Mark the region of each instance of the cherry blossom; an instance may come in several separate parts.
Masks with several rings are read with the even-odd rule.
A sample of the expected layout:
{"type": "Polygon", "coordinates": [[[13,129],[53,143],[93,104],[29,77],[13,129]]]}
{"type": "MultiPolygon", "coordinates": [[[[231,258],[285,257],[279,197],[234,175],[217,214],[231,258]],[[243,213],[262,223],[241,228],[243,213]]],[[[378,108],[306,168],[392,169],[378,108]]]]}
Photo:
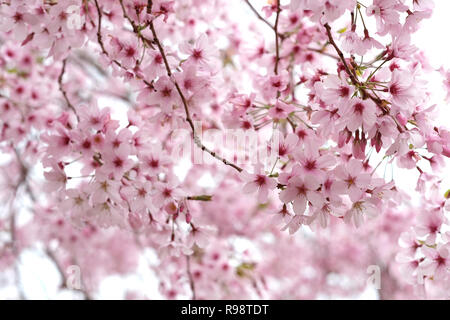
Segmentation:
{"type": "Polygon", "coordinates": [[[255,168],[257,172],[253,174],[250,174],[244,171],[241,174],[242,179],[247,182],[243,188],[243,193],[251,193],[257,191],[258,193],[258,201],[262,203],[266,202],[269,194],[269,191],[273,190],[276,186],[276,181],[266,176],[266,174],[262,171],[262,167],[263,166],[259,165],[255,168]]]}

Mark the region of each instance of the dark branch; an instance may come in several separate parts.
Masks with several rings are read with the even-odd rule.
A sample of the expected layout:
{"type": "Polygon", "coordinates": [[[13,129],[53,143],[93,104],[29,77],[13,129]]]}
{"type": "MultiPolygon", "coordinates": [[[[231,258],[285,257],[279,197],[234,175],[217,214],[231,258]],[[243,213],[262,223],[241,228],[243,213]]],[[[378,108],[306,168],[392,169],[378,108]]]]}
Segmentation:
{"type": "MultiPolygon", "coordinates": [[[[239,172],[241,172],[243,169],[231,162],[221,157],[215,152],[209,149],[203,145],[200,139],[196,134],[195,127],[192,119],[190,113],[187,101],[180,87],[175,79],[173,79],[174,84],[182,102],[186,116],[186,120],[191,128],[193,136],[194,142],[201,150],[206,152],[226,165],[231,166],[239,172]]],[[[158,37],[154,27],[153,21],[151,21],[149,25],[154,39],[154,42],[157,46],[162,57],[168,76],[172,78],[172,73],[163,47],[158,37]]]]}
{"type": "Polygon", "coordinates": [[[79,121],[79,117],[74,106],[72,104],[68,98],[67,93],[63,86],[62,81],[65,71],[66,66],[66,62],[67,58],[62,61],[62,68],[59,76],[58,79],[59,88],[67,104],[68,108],[69,108],[74,112],[76,116],[78,121],[79,121]]]}

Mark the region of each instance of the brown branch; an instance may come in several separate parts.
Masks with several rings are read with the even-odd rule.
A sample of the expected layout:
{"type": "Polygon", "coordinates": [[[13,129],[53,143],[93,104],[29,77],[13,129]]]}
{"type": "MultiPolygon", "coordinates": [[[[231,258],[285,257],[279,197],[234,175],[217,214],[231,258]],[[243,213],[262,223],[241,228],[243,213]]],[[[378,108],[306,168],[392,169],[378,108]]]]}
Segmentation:
{"type": "Polygon", "coordinates": [[[151,13],[153,2],[152,0],[148,0],[147,5],[147,14],[151,14],[151,13]]]}
{"type": "Polygon", "coordinates": [[[122,10],[124,16],[130,23],[133,29],[134,33],[138,34],[139,32],[139,28],[135,23],[129,16],[126,11],[126,9],[123,3],[123,0],[119,0],[122,10]]]}
{"type": "Polygon", "coordinates": [[[196,300],[196,296],[195,285],[192,275],[190,267],[190,256],[187,255],[186,258],[187,272],[189,281],[192,294],[192,300],[196,300]]]}
{"type": "Polygon", "coordinates": [[[274,68],[274,72],[277,76],[278,72],[278,66],[280,58],[279,53],[279,45],[278,28],[279,16],[281,11],[280,6],[280,0],[276,0],[277,2],[277,8],[275,24],[274,29],[275,36],[276,54],[276,59],[274,68]]]}
{"type": "Polygon", "coordinates": [[[67,93],[63,86],[62,81],[65,71],[66,66],[66,62],[67,58],[62,61],[62,66],[61,71],[59,75],[58,80],[59,88],[65,100],[68,107],[69,108],[74,112],[76,116],[78,121],[80,120],[75,108],[68,98],[67,93]]]}
{"type": "MultiPolygon", "coordinates": [[[[152,44],[150,40],[146,38],[141,34],[141,30],[145,29],[149,24],[148,20],[147,23],[142,26],[140,25],[136,25],[136,24],[131,18],[126,11],[126,9],[123,3],[123,0],[119,0],[122,10],[124,17],[128,20],[132,27],[133,31],[137,36],[140,40],[141,39],[144,45],[147,44],[150,48],[155,49],[152,44]]],[[[147,7],[147,13],[151,12],[152,1],[149,1],[147,7]]],[[[136,10],[136,14],[138,15],[139,14],[136,10]]]]}
{"type": "Polygon", "coordinates": [[[242,168],[220,156],[215,152],[209,149],[203,145],[200,139],[197,135],[193,121],[191,117],[187,101],[180,87],[175,79],[172,79],[172,74],[165,52],[163,47],[158,37],[154,27],[153,21],[151,21],[149,25],[153,36],[154,40],[153,40],[157,47],[163,59],[167,74],[173,81],[177,91],[182,101],[182,102],[186,116],[186,120],[191,128],[194,142],[201,150],[206,152],[226,165],[231,166],[239,172],[243,170],[242,168]]]}
{"type": "MultiPolygon", "coordinates": [[[[262,21],[267,25],[273,30],[275,31],[275,27],[268,21],[262,17],[259,13],[253,6],[250,2],[249,0],[244,0],[247,4],[251,10],[257,17],[258,19],[262,21]]],[[[282,38],[283,38],[283,36],[279,34],[277,35],[282,38]]]]}
{"type": "Polygon", "coordinates": [[[350,69],[342,52],[339,48],[335,42],[331,33],[331,28],[327,22],[324,26],[325,26],[330,44],[334,47],[342,62],[344,66],[346,72],[349,76],[351,80],[354,85],[358,85],[360,84],[353,73],[350,70],[350,69]]]}
{"type": "Polygon", "coordinates": [[[32,190],[29,183],[28,182],[28,176],[29,170],[28,168],[23,161],[19,153],[18,149],[13,147],[14,152],[17,160],[18,161],[21,168],[21,178],[17,187],[18,188],[21,184],[25,184],[25,189],[29,195],[32,201],[34,202],[38,201],[36,196],[32,190]]]}
{"type": "Polygon", "coordinates": [[[319,49],[313,48],[308,47],[307,50],[315,52],[328,57],[332,58],[336,60],[340,60],[340,58],[339,57],[324,51],[323,49],[319,49]]]}
{"type": "MultiPolygon", "coordinates": [[[[97,41],[99,44],[101,48],[103,54],[105,54],[109,59],[110,57],[110,56],[108,52],[106,50],[104,45],[102,36],[101,32],[102,16],[102,12],[100,8],[97,0],[94,0],[98,15],[97,32],[97,41]]],[[[121,64],[121,63],[114,59],[111,59],[111,61],[117,65],[119,67],[126,70],[121,64]]]]}
{"type": "MultiPolygon", "coordinates": [[[[324,26],[326,28],[329,41],[335,49],[340,58],[340,59],[344,66],[346,72],[349,76],[353,85],[357,87],[357,88],[361,93],[363,99],[369,98],[381,109],[383,113],[391,117],[396,124],[398,132],[405,132],[394,116],[390,114],[389,109],[385,106],[385,101],[372,94],[360,86],[362,84],[358,81],[356,77],[350,70],[343,54],[335,42],[331,33],[331,28],[327,22],[324,26]]],[[[404,127],[406,130],[408,128],[404,127]]]]}
{"type": "MultiPolygon", "coordinates": [[[[47,248],[45,251],[46,254],[49,258],[54,264],[57,269],[57,270],[60,275],[62,280],[61,287],[63,289],[70,289],[67,285],[67,277],[58,260],[55,254],[51,249],[47,248]]],[[[79,289],[75,289],[76,291],[80,291],[83,295],[85,300],[92,300],[91,296],[89,294],[86,290],[79,289]]]]}
{"type": "Polygon", "coordinates": [[[21,300],[25,300],[26,298],[23,288],[21,278],[19,267],[20,261],[20,253],[17,245],[16,222],[16,212],[13,207],[16,200],[18,191],[20,186],[24,184],[27,192],[29,192],[32,201],[35,202],[35,197],[31,191],[28,184],[27,179],[28,173],[28,169],[23,162],[20,156],[18,149],[11,146],[13,150],[18,162],[20,166],[20,177],[17,184],[14,189],[14,193],[10,200],[10,210],[11,214],[10,219],[10,239],[12,252],[16,260],[14,264],[14,270],[16,286],[21,300]]]}
{"type": "Polygon", "coordinates": [[[66,275],[58,261],[53,251],[48,248],[45,251],[46,254],[49,258],[54,264],[57,269],[57,270],[61,277],[62,281],[61,285],[59,286],[62,288],[68,288],[67,285],[67,279],[66,275]]]}

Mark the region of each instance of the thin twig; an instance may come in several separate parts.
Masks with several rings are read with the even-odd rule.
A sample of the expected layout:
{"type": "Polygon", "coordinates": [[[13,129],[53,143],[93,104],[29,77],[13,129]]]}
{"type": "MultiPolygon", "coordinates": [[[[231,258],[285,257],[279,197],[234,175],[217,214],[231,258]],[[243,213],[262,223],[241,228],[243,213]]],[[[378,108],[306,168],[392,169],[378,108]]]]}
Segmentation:
{"type": "Polygon", "coordinates": [[[250,2],[249,0],[244,0],[247,4],[251,10],[257,17],[258,19],[262,21],[267,25],[273,30],[277,33],[278,37],[280,37],[282,40],[284,37],[284,36],[280,34],[276,31],[274,26],[268,21],[262,17],[259,13],[253,6],[250,2]]]}
{"type": "Polygon", "coordinates": [[[65,100],[68,107],[69,108],[74,112],[76,116],[78,121],[80,120],[75,108],[68,98],[67,93],[63,86],[62,81],[65,71],[67,58],[62,61],[62,66],[61,71],[59,75],[58,80],[59,88],[65,100]]]}
{"type": "Polygon", "coordinates": [[[187,272],[189,280],[190,286],[192,293],[192,300],[196,300],[196,296],[195,285],[192,275],[190,267],[190,257],[188,254],[186,257],[187,272]]]}
{"type": "Polygon", "coordinates": [[[197,135],[193,121],[191,117],[187,101],[180,87],[175,79],[172,79],[172,72],[169,65],[164,49],[158,37],[154,27],[153,20],[149,24],[154,40],[154,42],[157,46],[162,57],[168,75],[173,81],[177,91],[182,101],[186,117],[185,121],[186,120],[191,128],[194,142],[201,150],[206,152],[226,165],[231,166],[239,172],[243,170],[242,168],[220,156],[215,152],[209,149],[203,145],[200,139],[197,135]]]}
{"type": "Polygon", "coordinates": [[[53,251],[48,248],[45,251],[46,254],[54,264],[57,269],[58,273],[60,274],[61,278],[62,279],[61,288],[67,288],[67,278],[65,273],[58,261],[53,251]]]}
{"type": "MultiPolygon", "coordinates": [[[[140,39],[141,39],[144,45],[144,47],[146,43],[150,48],[155,49],[152,44],[150,40],[146,38],[141,34],[141,30],[145,29],[148,26],[149,22],[142,26],[140,25],[136,25],[136,24],[131,18],[126,11],[126,9],[123,3],[123,0],[119,0],[122,10],[124,17],[128,20],[132,27],[133,31],[138,37],[140,39]]],[[[151,14],[151,10],[152,2],[150,1],[149,0],[147,8],[147,13],[149,13],[149,9],[148,8],[150,8],[150,12],[151,14]]],[[[137,16],[138,15],[140,13],[136,12],[137,16]]]]}
{"type": "MultiPolygon", "coordinates": [[[[54,264],[56,268],[62,279],[61,288],[66,289],[70,289],[67,285],[67,279],[68,281],[66,274],[62,268],[55,254],[51,249],[47,248],[45,251],[46,254],[49,258],[54,264]]],[[[92,300],[92,298],[89,294],[85,289],[74,289],[77,291],[81,292],[83,295],[85,300],[92,300]]]]}
{"type": "Polygon", "coordinates": [[[324,51],[322,50],[324,49],[320,49],[312,48],[308,47],[307,50],[315,52],[328,57],[332,58],[336,60],[340,60],[339,57],[324,51]]]}
{"type": "Polygon", "coordinates": [[[29,169],[25,164],[23,161],[17,148],[13,148],[17,161],[18,161],[21,168],[21,178],[17,187],[18,187],[22,184],[26,185],[25,186],[25,189],[29,195],[32,201],[35,202],[37,201],[37,198],[32,189],[28,181],[28,177],[29,169]]]}
{"type": "Polygon", "coordinates": [[[327,22],[324,26],[325,26],[329,40],[329,41],[335,49],[341,60],[344,66],[346,72],[349,76],[351,80],[354,85],[359,85],[359,82],[351,71],[342,52],[339,48],[335,42],[331,33],[331,28],[327,22]]]}
{"type": "Polygon", "coordinates": [[[274,72],[277,76],[278,74],[278,66],[280,58],[279,53],[279,45],[278,28],[279,16],[281,11],[280,7],[280,3],[279,0],[277,0],[277,8],[275,24],[274,29],[275,36],[276,54],[276,59],[274,68],[274,72]]]}
{"type": "MultiPolygon", "coordinates": [[[[99,44],[101,48],[103,54],[104,54],[109,58],[110,58],[109,54],[106,50],[104,45],[102,36],[101,31],[102,25],[101,27],[102,21],[102,12],[99,5],[97,0],[94,0],[98,15],[97,32],[97,41],[99,44]]],[[[121,63],[114,59],[110,60],[117,65],[117,66],[126,70],[121,64],[121,63]]]]}

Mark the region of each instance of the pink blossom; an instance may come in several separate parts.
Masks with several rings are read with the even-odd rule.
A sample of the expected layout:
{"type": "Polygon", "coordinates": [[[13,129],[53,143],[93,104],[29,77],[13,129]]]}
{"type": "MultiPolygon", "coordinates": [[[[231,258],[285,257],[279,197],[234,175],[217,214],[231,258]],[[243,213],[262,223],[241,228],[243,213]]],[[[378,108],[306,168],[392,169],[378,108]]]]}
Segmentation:
{"type": "Polygon", "coordinates": [[[391,94],[393,103],[402,109],[406,109],[409,107],[411,107],[415,100],[416,95],[413,91],[412,83],[413,85],[413,79],[409,73],[396,70],[393,71],[391,80],[388,87],[389,93],[391,94]]]}
{"type": "Polygon", "coordinates": [[[201,248],[205,248],[208,244],[210,239],[214,234],[214,229],[210,227],[204,226],[195,226],[191,224],[191,229],[192,229],[188,236],[187,243],[188,247],[194,246],[192,245],[195,244],[201,248]]]}
{"type": "Polygon", "coordinates": [[[266,81],[263,86],[263,94],[266,99],[275,98],[277,94],[277,92],[280,92],[284,91],[287,87],[288,83],[287,78],[287,74],[284,70],[280,75],[274,75],[269,77],[266,81]]]}
{"type": "Polygon", "coordinates": [[[256,190],[258,193],[258,201],[262,203],[266,202],[268,197],[269,191],[274,190],[277,184],[275,180],[269,177],[264,173],[261,165],[255,167],[257,173],[251,174],[245,171],[241,172],[241,177],[246,183],[243,188],[243,193],[254,193],[256,190]]]}
{"type": "Polygon", "coordinates": [[[300,151],[300,149],[295,150],[293,154],[295,159],[301,164],[301,171],[306,175],[311,175],[315,177],[319,182],[322,182],[325,176],[327,171],[331,169],[335,164],[335,159],[331,154],[320,155],[317,151],[313,149],[305,148],[305,150],[300,151]]]}
{"type": "Polygon", "coordinates": [[[428,275],[433,276],[434,279],[439,280],[444,279],[448,277],[448,270],[450,267],[450,258],[449,256],[450,252],[449,245],[448,244],[444,245],[439,245],[436,249],[427,247],[423,247],[422,249],[425,255],[425,260],[420,264],[420,268],[428,275]]]}
{"type": "Polygon", "coordinates": [[[354,202],[350,210],[347,211],[344,218],[344,221],[349,224],[353,223],[356,228],[360,227],[364,222],[365,218],[371,218],[375,217],[378,213],[377,207],[368,199],[361,199],[354,202]]]}
{"type": "Polygon", "coordinates": [[[290,220],[287,225],[282,228],[282,231],[289,229],[289,234],[291,234],[291,235],[297,232],[302,225],[308,224],[309,217],[304,215],[296,214],[290,220]]]}
{"type": "Polygon", "coordinates": [[[295,176],[289,179],[288,184],[285,190],[281,191],[280,196],[281,201],[286,204],[292,202],[294,211],[298,216],[304,213],[306,209],[309,200],[314,206],[319,206],[322,204],[323,200],[319,193],[316,191],[319,187],[319,183],[313,176],[309,175],[302,176],[295,176]]]}
{"type": "Polygon", "coordinates": [[[189,56],[187,61],[191,61],[195,64],[204,67],[208,68],[212,58],[213,58],[215,53],[213,49],[209,43],[208,38],[206,34],[202,34],[195,42],[193,46],[188,43],[180,44],[180,51],[185,54],[189,56]]]}
{"type": "Polygon", "coordinates": [[[315,84],[315,88],[325,102],[332,103],[337,103],[337,105],[345,105],[349,102],[354,90],[352,87],[340,79],[339,77],[331,75],[326,77],[322,82],[318,82],[315,84]]]}
{"type": "Polygon", "coordinates": [[[361,161],[355,159],[351,159],[347,164],[338,166],[334,171],[337,178],[341,180],[345,183],[345,191],[353,202],[357,201],[362,197],[366,190],[370,186],[371,178],[370,173],[365,173],[363,169],[363,165],[361,161]]]}
{"type": "Polygon", "coordinates": [[[161,76],[158,80],[154,85],[155,92],[150,95],[149,99],[147,99],[147,103],[154,104],[158,104],[164,110],[171,110],[173,105],[179,103],[179,97],[176,91],[176,89],[171,80],[166,76],[161,76]]]}
{"type": "Polygon", "coordinates": [[[418,216],[418,223],[415,229],[418,236],[422,237],[426,237],[427,243],[433,244],[437,236],[440,231],[441,226],[444,221],[444,218],[439,208],[436,208],[426,214],[418,216]]]}
{"type": "Polygon", "coordinates": [[[366,132],[370,130],[376,121],[376,105],[370,100],[353,99],[353,101],[348,105],[340,110],[339,111],[342,117],[341,123],[345,125],[348,129],[353,132],[361,127],[366,132]]]}
{"type": "Polygon", "coordinates": [[[399,11],[403,11],[407,9],[407,7],[398,2],[389,0],[374,0],[371,6],[367,7],[366,12],[367,16],[374,16],[376,19],[378,33],[382,35],[386,34],[390,29],[394,29],[398,28],[400,16],[399,11]]]}
{"type": "Polygon", "coordinates": [[[269,109],[268,115],[274,119],[274,120],[287,119],[290,112],[294,111],[295,107],[291,105],[289,105],[279,100],[278,99],[274,106],[269,109]]]}
{"type": "Polygon", "coordinates": [[[292,154],[299,140],[298,136],[296,134],[292,133],[287,134],[285,138],[280,132],[277,136],[278,140],[279,138],[278,148],[277,153],[278,151],[278,156],[283,159],[288,158],[289,155],[292,154]]]}

